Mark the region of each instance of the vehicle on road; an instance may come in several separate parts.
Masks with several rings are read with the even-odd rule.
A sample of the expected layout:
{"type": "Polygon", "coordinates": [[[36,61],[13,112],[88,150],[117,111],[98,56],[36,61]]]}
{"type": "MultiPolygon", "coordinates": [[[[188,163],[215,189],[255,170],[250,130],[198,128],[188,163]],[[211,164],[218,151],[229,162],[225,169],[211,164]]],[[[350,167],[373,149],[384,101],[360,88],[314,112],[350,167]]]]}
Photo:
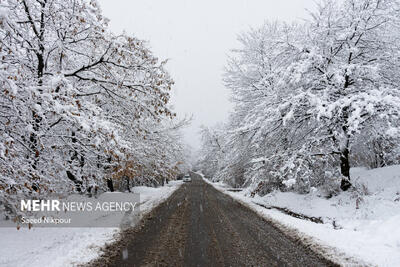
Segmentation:
{"type": "Polygon", "coordinates": [[[183,179],[184,182],[191,182],[192,181],[190,175],[188,174],[186,174],[183,179]]]}

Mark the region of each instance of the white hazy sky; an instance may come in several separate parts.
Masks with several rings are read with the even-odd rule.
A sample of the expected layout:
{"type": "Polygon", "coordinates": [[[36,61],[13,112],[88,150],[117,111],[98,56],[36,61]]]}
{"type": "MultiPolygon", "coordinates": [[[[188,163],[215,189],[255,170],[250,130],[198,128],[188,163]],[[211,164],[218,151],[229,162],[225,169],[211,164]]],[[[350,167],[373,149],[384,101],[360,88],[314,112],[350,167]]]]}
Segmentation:
{"type": "Polygon", "coordinates": [[[203,124],[210,126],[226,120],[232,107],[229,101],[229,91],[223,86],[222,77],[223,70],[230,49],[239,47],[236,38],[238,33],[245,31],[251,27],[257,27],[267,20],[280,20],[291,21],[306,17],[307,13],[305,9],[312,10],[315,5],[313,0],[150,0],[100,0],[103,12],[110,20],[111,29],[116,33],[120,33],[124,30],[128,33],[148,41],[151,49],[161,59],[170,59],[167,68],[176,82],[172,102],[179,116],[193,115],[192,125],[185,130],[185,140],[194,148],[199,148],[199,126],[203,124]]]}

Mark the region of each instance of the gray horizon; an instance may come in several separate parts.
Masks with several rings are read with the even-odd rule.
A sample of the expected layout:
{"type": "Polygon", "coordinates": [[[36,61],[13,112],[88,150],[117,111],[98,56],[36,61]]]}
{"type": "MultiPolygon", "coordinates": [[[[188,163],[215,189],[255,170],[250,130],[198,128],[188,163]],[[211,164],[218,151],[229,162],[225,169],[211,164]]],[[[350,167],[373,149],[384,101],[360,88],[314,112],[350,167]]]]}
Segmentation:
{"type": "Polygon", "coordinates": [[[100,0],[101,7],[105,16],[110,19],[110,29],[118,34],[124,31],[148,42],[148,46],[160,60],[168,59],[167,68],[175,82],[171,102],[180,118],[193,115],[193,120],[190,126],[183,130],[185,142],[196,150],[200,147],[200,142],[198,133],[200,125],[211,126],[226,120],[232,107],[229,101],[229,90],[224,87],[222,80],[223,69],[231,49],[239,48],[237,35],[251,28],[260,26],[266,21],[276,20],[291,21],[298,20],[306,17],[307,10],[312,10],[315,5],[314,0],[301,0],[297,1],[283,0],[278,2],[270,0],[221,0],[217,2],[209,0],[200,1],[176,0],[165,1],[159,0],[133,1],[123,0],[100,0]]]}

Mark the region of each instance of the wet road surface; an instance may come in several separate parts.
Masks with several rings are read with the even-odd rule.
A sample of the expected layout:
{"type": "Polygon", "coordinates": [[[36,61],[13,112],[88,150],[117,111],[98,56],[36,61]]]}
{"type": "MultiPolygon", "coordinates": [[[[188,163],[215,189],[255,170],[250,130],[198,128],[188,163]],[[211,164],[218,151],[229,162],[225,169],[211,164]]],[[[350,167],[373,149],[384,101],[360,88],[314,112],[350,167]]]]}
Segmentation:
{"type": "Polygon", "coordinates": [[[166,201],[153,210],[137,227],[125,231],[122,239],[106,248],[103,256],[92,263],[93,266],[337,266],[327,260],[322,258],[291,238],[286,236],[274,226],[246,207],[204,182],[199,175],[192,173],[192,182],[183,185],[166,201]]]}

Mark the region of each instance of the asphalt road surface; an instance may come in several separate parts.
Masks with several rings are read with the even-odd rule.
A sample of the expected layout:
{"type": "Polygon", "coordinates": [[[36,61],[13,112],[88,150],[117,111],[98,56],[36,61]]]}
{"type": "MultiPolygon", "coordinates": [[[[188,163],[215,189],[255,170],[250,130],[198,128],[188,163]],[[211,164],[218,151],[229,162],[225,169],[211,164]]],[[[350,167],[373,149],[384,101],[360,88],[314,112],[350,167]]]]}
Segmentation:
{"type": "Polygon", "coordinates": [[[336,266],[329,261],[320,257],[307,248],[284,234],[271,224],[246,207],[204,182],[198,174],[192,174],[192,182],[185,184],[172,195],[167,201],[160,205],[141,222],[136,228],[125,231],[122,239],[106,248],[103,256],[91,264],[95,266],[336,266]]]}

